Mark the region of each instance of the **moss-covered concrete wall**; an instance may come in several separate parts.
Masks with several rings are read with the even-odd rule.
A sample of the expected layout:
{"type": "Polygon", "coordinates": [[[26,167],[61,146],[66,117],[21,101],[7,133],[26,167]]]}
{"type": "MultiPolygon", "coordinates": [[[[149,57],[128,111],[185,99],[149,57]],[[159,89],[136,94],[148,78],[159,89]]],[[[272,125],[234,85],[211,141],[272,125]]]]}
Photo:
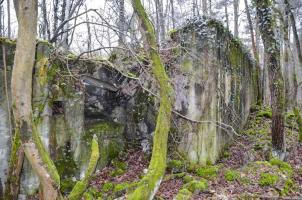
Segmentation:
{"type": "MultiPolygon", "coordinates": [[[[107,165],[111,159],[115,158],[124,147],[124,132],[125,122],[113,120],[119,117],[119,105],[112,101],[113,96],[108,94],[106,90],[94,94],[87,92],[79,79],[72,77],[66,66],[67,55],[58,56],[54,56],[52,46],[45,42],[38,42],[37,48],[36,61],[34,69],[33,92],[33,116],[42,139],[43,143],[54,161],[61,178],[61,188],[62,192],[69,192],[72,186],[83,176],[88,164],[92,137],[95,133],[98,137],[101,157],[98,167],[100,169],[107,165]],[[100,96],[99,101],[112,106],[105,109],[105,112],[99,108],[97,115],[92,118],[89,114],[85,115],[90,108],[91,103],[90,98],[96,98],[100,96]],[[101,117],[105,115],[110,117],[101,117]]],[[[2,48],[1,46],[0,67],[0,137],[2,138],[0,142],[0,183],[3,189],[5,184],[12,139],[12,134],[9,130],[9,121],[6,95],[4,85],[4,70],[2,56],[2,48]]],[[[33,172],[28,162],[25,160],[22,171],[20,194],[20,198],[36,192],[39,186],[39,182],[37,177],[33,172]]],[[[8,94],[10,99],[10,76],[13,65],[15,42],[4,38],[0,38],[0,46],[5,45],[6,53],[8,94]]],[[[96,71],[100,66],[99,64],[83,63],[78,62],[81,67],[85,66],[96,71]]],[[[72,70],[76,70],[75,63],[71,63],[68,67],[72,70]]]]}
{"type": "Polygon", "coordinates": [[[15,47],[15,42],[4,38],[0,38],[0,95],[0,150],[0,188],[3,188],[6,180],[6,176],[8,165],[8,160],[10,152],[11,135],[9,122],[8,103],[10,103],[10,78],[13,61],[13,54],[15,47]],[[3,60],[3,45],[5,50],[7,70],[6,73],[7,79],[8,93],[6,95],[5,84],[5,74],[3,60]],[[7,95],[9,96],[7,100],[7,95]]]}
{"type": "Polygon", "coordinates": [[[239,40],[233,37],[228,30],[225,29],[222,24],[215,20],[200,18],[193,21],[172,35],[173,40],[180,45],[178,60],[179,65],[175,65],[176,69],[172,69],[172,77],[174,78],[176,95],[175,109],[183,115],[190,119],[201,122],[195,123],[183,118],[179,117],[178,124],[182,137],[181,142],[178,149],[192,162],[201,164],[212,163],[216,161],[222,149],[231,140],[233,133],[229,126],[232,126],[236,131],[240,130],[245,123],[251,106],[256,103],[255,70],[255,65],[249,53],[244,47],[239,40]]]}

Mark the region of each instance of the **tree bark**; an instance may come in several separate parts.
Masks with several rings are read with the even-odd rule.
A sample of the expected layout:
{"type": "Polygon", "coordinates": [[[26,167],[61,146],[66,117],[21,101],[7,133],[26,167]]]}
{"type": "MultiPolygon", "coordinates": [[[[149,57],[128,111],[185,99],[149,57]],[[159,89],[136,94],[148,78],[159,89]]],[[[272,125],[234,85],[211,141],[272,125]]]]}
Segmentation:
{"type": "Polygon", "coordinates": [[[284,84],[280,62],[280,47],[276,38],[274,32],[273,12],[271,6],[271,0],[254,0],[256,6],[257,12],[259,19],[259,25],[260,31],[264,45],[265,53],[267,56],[267,65],[269,77],[271,97],[272,117],[272,152],[273,156],[283,160],[285,157],[285,146],[284,123],[284,111],[285,105],[284,84]]]}
{"type": "Polygon", "coordinates": [[[160,41],[164,41],[165,37],[165,22],[163,8],[163,2],[160,0],[155,0],[156,10],[156,16],[157,26],[156,24],[158,34],[157,39],[158,37],[157,42],[160,43],[160,41]]]}
{"type": "Polygon", "coordinates": [[[262,93],[261,76],[261,70],[259,62],[259,53],[257,50],[254,33],[253,25],[251,17],[247,0],[244,0],[246,11],[248,21],[249,31],[250,29],[250,34],[252,45],[253,54],[256,61],[256,68],[257,92],[257,104],[260,105],[262,104],[262,93]]]}
{"type": "Polygon", "coordinates": [[[226,26],[228,30],[229,28],[229,20],[228,11],[227,2],[225,2],[224,5],[225,14],[226,20],[226,26]]]}
{"type": "Polygon", "coordinates": [[[39,138],[40,136],[35,127],[32,117],[32,73],[34,64],[36,47],[37,17],[37,0],[23,0],[19,1],[15,0],[18,24],[18,38],[14,60],[14,66],[13,68],[11,85],[14,121],[16,132],[20,132],[21,145],[29,162],[38,176],[41,182],[43,194],[43,199],[48,200],[58,199],[59,195],[58,189],[59,187],[59,178],[54,166],[48,155],[44,149],[43,145],[39,138]]]}
{"type": "Polygon", "coordinates": [[[119,17],[118,25],[119,29],[118,38],[119,36],[118,42],[119,46],[124,45],[125,41],[125,22],[126,24],[125,15],[125,11],[124,0],[118,0],[118,5],[119,13],[118,11],[119,17]]]}
{"type": "Polygon", "coordinates": [[[10,38],[11,38],[11,21],[10,16],[11,18],[10,13],[10,0],[7,0],[7,29],[8,33],[7,31],[7,37],[10,38]]]}
{"type": "Polygon", "coordinates": [[[42,3],[41,8],[43,20],[42,27],[43,39],[46,40],[50,40],[50,34],[49,25],[47,17],[47,11],[46,0],[42,0],[42,3]]]}
{"type": "Polygon", "coordinates": [[[202,6],[203,14],[204,16],[208,16],[208,11],[207,0],[202,0],[202,6]]]}
{"type": "Polygon", "coordinates": [[[172,23],[172,28],[175,29],[176,25],[175,12],[174,5],[174,1],[172,0],[170,0],[171,8],[172,23]]]}
{"type": "Polygon", "coordinates": [[[233,4],[234,10],[234,36],[237,37],[238,37],[238,25],[239,13],[238,15],[239,9],[239,0],[234,0],[233,4]]]}
{"type": "Polygon", "coordinates": [[[285,87],[285,108],[287,111],[289,106],[292,102],[291,101],[290,89],[289,78],[290,71],[289,70],[289,64],[290,58],[289,60],[290,43],[289,38],[288,19],[288,12],[285,10],[283,22],[284,27],[283,30],[283,52],[284,56],[283,57],[284,73],[285,87]]]}
{"type": "Polygon", "coordinates": [[[159,84],[160,92],[160,105],[153,141],[153,145],[152,156],[148,170],[148,173],[144,176],[139,185],[135,190],[135,191],[128,196],[128,199],[134,199],[132,200],[143,199],[152,199],[154,196],[160,184],[165,172],[166,164],[167,145],[168,135],[170,127],[170,123],[172,111],[173,100],[174,100],[173,90],[168,77],[165,71],[165,68],[157,51],[157,46],[154,28],[151,23],[140,0],[132,0],[132,4],[133,8],[137,15],[141,23],[141,26],[143,30],[142,33],[146,39],[150,58],[152,62],[152,69],[153,73],[159,84]]]}
{"type": "Polygon", "coordinates": [[[286,4],[286,9],[289,15],[290,19],[293,32],[294,40],[295,45],[298,56],[299,63],[301,68],[302,68],[302,54],[301,47],[300,43],[297,29],[296,25],[296,21],[290,5],[288,1],[289,0],[284,0],[285,6],[286,4]]]}

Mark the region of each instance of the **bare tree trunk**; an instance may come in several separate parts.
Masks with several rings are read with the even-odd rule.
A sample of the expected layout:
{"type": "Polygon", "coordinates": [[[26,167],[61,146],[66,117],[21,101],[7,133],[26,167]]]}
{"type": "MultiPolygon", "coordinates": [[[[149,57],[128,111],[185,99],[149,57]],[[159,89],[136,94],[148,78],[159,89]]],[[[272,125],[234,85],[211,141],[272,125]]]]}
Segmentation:
{"type": "MultiPolygon", "coordinates": [[[[69,49],[69,44],[68,46],[69,42],[68,43],[69,36],[69,32],[67,31],[69,27],[69,22],[67,22],[63,27],[62,31],[65,32],[62,35],[62,39],[61,43],[63,48],[67,50],[69,49]]],[[[71,0],[65,0],[66,3],[64,7],[63,6],[64,12],[64,19],[63,21],[67,20],[69,18],[71,6],[71,0]]]]}
{"type": "Polygon", "coordinates": [[[173,89],[169,81],[169,79],[165,71],[165,68],[157,51],[157,46],[154,28],[150,22],[149,18],[140,0],[132,0],[132,5],[135,12],[136,12],[141,23],[141,26],[143,30],[142,33],[146,38],[148,51],[150,58],[152,61],[152,69],[153,73],[159,84],[160,92],[160,106],[158,115],[157,120],[155,132],[153,138],[153,144],[152,155],[150,163],[148,168],[148,172],[141,181],[135,191],[128,196],[128,199],[136,200],[141,199],[152,199],[156,193],[158,189],[165,172],[166,164],[167,144],[168,138],[168,134],[170,127],[170,123],[172,112],[172,107],[174,99],[173,93],[173,89]]]}
{"type": "Polygon", "coordinates": [[[262,93],[261,76],[261,70],[259,62],[259,53],[257,50],[254,33],[253,25],[252,21],[248,4],[247,0],[244,0],[246,11],[248,21],[249,31],[250,29],[250,34],[252,45],[253,54],[256,61],[256,67],[257,90],[257,104],[260,105],[262,104],[262,93]]]}
{"type": "MultiPolygon", "coordinates": [[[[87,51],[90,52],[92,48],[91,47],[91,32],[90,25],[89,23],[85,24],[87,25],[87,51]]],[[[89,17],[87,12],[86,14],[86,21],[89,22],[89,17]]],[[[87,11],[87,5],[85,5],[85,10],[87,11]]],[[[91,56],[91,53],[88,53],[89,56],[91,56]]]]}
{"type": "Polygon", "coordinates": [[[174,6],[174,1],[172,0],[170,0],[171,7],[171,11],[172,23],[172,28],[175,29],[176,25],[175,13],[174,6]]]}
{"type": "Polygon", "coordinates": [[[119,46],[124,45],[125,41],[125,26],[126,22],[125,17],[125,11],[124,0],[118,0],[119,18],[118,26],[119,28],[118,38],[119,36],[118,42],[119,46]]]}
{"type": "Polygon", "coordinates": [[[3,18],[3,7],[1,3],[0,8],[0,35],[1,37],[5,35],[3,35],[4,31],[4,21],[2,20],[3,18]]]}
{"type": "Polygon", "coordinates": [[[227,5],[228,7],[227,2],[225,2],[224,5],[225,12],[226,22],[227,29],[229,29],[229,21],[228,10],[227,5]]]}
{"type": "Polygon", "coordinates": [[[284,84],[280,62],[280,48],[275,36],[274,31],[274,26],[272,13],[273,13],[269,0],[254,0],[256,5],[257,13],[259,17],[259,23],[260,31],[264,45],[265,53],[268,57],[267,65],[269,76],[271,97],[272,117],[272,152],[273,156],[278,158],[282,160],[285,158],[285,146],[284,123],[284,109],[285,105],[284,84]]]}
{"type": "Polygon", "coordinates": [[[193,17],[197,16],[198,14],[198,7],[197,0],[192,0],[192,9],[193,17]]]}
{"type": "Polygon", "coordinates": [[[286,4],[286,9],[289,15],[290,19],[293,32],[294,40],[294,42],[298,56],[300,67],[302,67],[302,56],[301,47],[300,43],[297,29],[296,25],[296,21],[290,5],[288,1],[289,0],[284,0],[285,6],[286,4]]]}
{"type": "Polygon", "coordinates": [[[160,0],[155,0],[156,9],[157,21],[157,30],[159,38],[158,43],[165,40],[165,22],[163,10],[163,2],[160,0]]]}
{"type": "Polygon", "coordinates": [[[14,120],[16,132],[20,132],[21,143],[22,141],[21,148],[23,148],[27,158],[40,180],[42,187],[43,195],[43,199],[48,200],[53,200],[59,197],[58,189],[59,187],[59,179],[56,171],[51,171],[51,166],[54,166],[47,154],[41,145],[40,137],[34,124],[32,117],[32,73],[34,64],[36,47],[37,17],[37,0],[21,0],[15,2],[19,27],[18,28],[18,38],[14,61],[14,66],[13,68],[11,85],[14,120]]]}
{"type": "Polygon", "coordinates": [[[234,0],[233,4],[234,10],[234,36],[237,37],[238,37],[238,25],[239,13],[238,15],[239,9],[239,0],[234,0]]]}
{"type": "Polygon", "coordinates": [[[202,0],[202,8],[203,14],[204,16],[208,16],[208,11],[207,0],[202,0]]]}
{"type": "Polygon", "coordinates": [[[50,40],[50,34],[49,25],[47,17],[47,11],[46,0],[42,0],[41,8],[43,20],[42,29],[43,39],[46,40],[50,40]]]}
{"type": "Polygon", "coordinates": [[[284,26],[283,31],[283,41],[284,39],[283,45],[284,49],[283,50],[284,54],[283,58],[284,71],[285,89],[285,109],[287,110],[289,106],[292,103],[291,98],[290,91],[289,74],[290,74],[289,67],[289,56],[290,46],[289,37],[288,20],[289,22],[288,16],[288,12],[285,10],[283,22],[284,26]]]}
{"type": "Polygon", "coordinates": [[[59,17],[58,16],[58,8],[59,0],[54,0],[53,3],[54,1],[53,6],[53,13],[54,17],[53,26],[52,35],[54,35],[56,31],[58,24],[59,17]]]}
{"type": "Polygon", "coordinates": [[[7,37],[10,38],[11,38],[11,19],[9,18],[11,18],[10,14],[11,16],[10,11],[10,0],[7,0],[7,37]]]}

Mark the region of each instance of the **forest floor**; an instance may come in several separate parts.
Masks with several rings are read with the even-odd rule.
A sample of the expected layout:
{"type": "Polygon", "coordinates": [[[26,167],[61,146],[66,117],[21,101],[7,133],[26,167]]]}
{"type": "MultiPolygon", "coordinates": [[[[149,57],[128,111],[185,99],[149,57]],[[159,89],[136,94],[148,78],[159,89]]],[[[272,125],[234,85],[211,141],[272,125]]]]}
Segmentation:
{"type": "MultiPolygon", "coordinates": [[[[214,165],[200,166],[187,164],[181,160],[171,159],[169,160],[166,174],[154,199],[175,199],[179,200],[192,199],[297,199],[302,199],[302,144],[298,142],[298,130],[293,113],[288,113],[286,117],[286,140],[288,156],[285,163],[276,159],[272,159],[270,155],[271,138],[270,134],[271,112],[268,108],[264,110],[257,110],[252,113],[244,130],[224,152],[221,159],[214,165]]],[[[148,160],[141,150],[133,149],[123,154],[119,159],[113,161],[112,164],[101,171],[96,173],[92,182],[90,188],[86,194],[86,199],[114,199],[116,198],[123,199],[124,194],[135,187],[140,178],[144,175],[148,166],[148,160]]]]}

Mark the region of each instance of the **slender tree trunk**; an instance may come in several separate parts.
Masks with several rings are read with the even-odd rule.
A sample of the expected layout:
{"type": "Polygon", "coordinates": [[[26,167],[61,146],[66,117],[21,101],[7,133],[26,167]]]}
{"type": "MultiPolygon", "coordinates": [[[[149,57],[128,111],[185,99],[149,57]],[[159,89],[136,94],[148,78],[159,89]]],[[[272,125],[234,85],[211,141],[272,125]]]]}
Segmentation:
{"type": "Polygon", "coordinates": [[[257,50],[254,33],[253,25],[252,21],[248,4],[247,0],[244,0],[246,11],[248,21],[249,31],[250,29],[250,34],[252,45],[253,54],[256,61],[256,74],[257,84],[256,82],[257,88],[257,104],[260,105],[262,104],[262,93],[261,76],[261,70],[259,62],[259,54],[257,50]]]}
{"type": "Polygon", "coordinates": [[[269,77],[270,85],[271,98],[272,116],[272,152],[273,156],[283,160],[285,157],[285,146],[284,123],[284,109],[285,107],[284,84],[280,62],[280,47],[274,33],[274,25],[272,13],[271,2],[270,0],[254,0],[255,2],[258,18],[259,16],[259,23],[260,31],[264,45],[265,53],[268,58],[267,65],[269,77]]]}
{"type": "Polygon", "coordinates": [[[52,35],[54,35],[56,31],[58,24],[59,17],[58,16],[58,8],[59,0],[54,0],[53,3],[53,14],[54,18],[53,25],[52,35]]]}
{"type": "Polygon", "coordinates": [[[238,15],[239,9],[239,0],[234,0],[233,4],[234,10],[234,36],[237,37],[238,37],[238,25],[239,13],[238,15]]]}
{"type": "Polygon", "coordinates": [[[160,43],[160,41],[164,41],[165,37],[165,22],[163,8],[163,2],[160,0],[155,0],[157,21],[157,29],[158,35],[157,33],[158,37],[157,42],[160,43]]]}
{"type": "MultiPolygon", "coordinates": [[[[92,42],[91,41],[91,30],[90,25],[89,23],[85,24],[87,25],[87,50],[88,52],[91,51],[92,48],[91,47],[92,42]]],[[[86,21],[89,22],[89,17],[87,12],[86,14],[86,21]]],[[[87,5],[85,5],[85,10],[87,11],[87,5]]],[[[89,56],[91,56],[91,53],[88,53],[89,56]]]]}
{"type": "Polygon", "coordinates": [[[2,20],[3,18],[3,7],[1,3],[0,8],[0,35],[1,37],[5,35],[3,35],[4,31],[4,21],[2,20]]]}
{"type": "Polygon", "coordinates": [[[208,16],[208,9],[207,0],[202,0],[202,8],[203,14],[204,16],[208,16]]]}
{"type": "MultiPolygon", "coordinates": [[[[62,35],[62,39],[61,43],[63,48],[67,50],[69,49],[69,31],[65,31],[68,30],[69,26],[70,23],[68,21],[63,27],[62,31],[65,32],[62,35]]],[[[66,2],[64,9],[63,7],[64,11],[64,19],[63,21],[68,19],[70,14],[71,6],[71,0],[65,0],[66,2]]]]}
{"type": "Polygon", "coordinates": [[[147,43],[148,51],[150,58],[152,62],[152,69],[153,73],[159,84],[160,92],[160,103],[159,114],[158,112],[156,127],[153,139],[153,146],[152,155],[149,167],[148,172],[141,181],[138,187],[135,191],[128,196],[128,199],[136,200],[141,199],[153,199],[153,198],[157,191],[165,172],[166,164],[167,145],[168,135],[170,127],[170,123],[172,111],[172,107],[174,98],[173,93],[173,89],[169,81],[169,79],[165,71],[165,68],[157,51],[157,46],[154,28],[152,25],[140,0],[132,0],[132,5],[135,12],[136,12],[141,23],[141,26],[144,31],[141,33],[145,36],[147,43]]]}
{"type": "Polygon", "coordinates": [[[228,9],[227,5],[228,7],[227,2],[225,2],[224,5],[225,12],[226,22],[227,29],[229,29],[229,20],[228,9]]]}
{"type": "Polygon", "coordinates": [[[21,0],[16,2],[17,7],[16,8],[18,23],[18,38],[14,61],[14,66],[13,68],[11,85],[14,121],[16,132],[20,132],[21,143],[21,147],[24,150],[26,157],[40,180],[43,193],[43,199],[48,200],[53,200],[59,197],[58,189],[59,185],[59,178],[54,179],[54,176],[58,177],[57,172],[52,171],[48,171],[53,165],[47,154],[41,145],[40,137],[34,124],[32,117],[32,74],[35,58],[37,23],[37,0],[21,0]],[[48,163],[44,164],[47,159],[48,163]]]}
{"type": "Polygon", "coordinates": [[[11,18],[10,14],[11,16],[10,11],[10,0],[7,0],[7,37],[10,38],[11,38],[11,19],[9,18],[11,18]]]}
{"type": "Polygon", "coordinates": [[[174,0],[170,0],[171,8],[172,23],[172,27],[174,30],[176,26],[175,11],[174,4],[174,0]]]}
{"type": "Polygon", "coordinates": [[[292,103],[291,98],[290,91],[289,74],[290,74],[289,67],[289,55],[290,47],[289,36],[288,21],[288,13],[285,9],[284,17],[283,22],[284,20],[283,37],[283,50],[284,54],[283,59],[284,71],[285,89],[285,109],[287,110],[289,106],[292,103]]]}
{"type": "Polygon", "coordinates": [[[125,41],[125,22],[126,24],[125,17],[125,11],[124,0],[118,0],[119,16],[119,20],[118,25],[119,29],[118,38],[119,36],[118,42],[119,46],[124,45],[125,41]]]}
{"type": "Polygon", "coordinates": [[[49,25],[47,17],[47,9],[46,0],[42,0],[42,5],[41,7],[43,19],[43,23],[42,27],[43,31],[42,30],[43,34],[43,39],[46,40],[50,40],[50,34],[49,25]]]}
{"type": "Polygon", "coordinates": [[[294,41],[294,42],[296,49],[299,61],[300,66],[302,69],[302,54],[301,47],[300,43],[297,29],[296,25],[296,21],[290,5],[288,1],[289,0],[284,0],[285,6],[286,4],[286,9],[289,15],[291,23],[293,33],[294,41]]]}

